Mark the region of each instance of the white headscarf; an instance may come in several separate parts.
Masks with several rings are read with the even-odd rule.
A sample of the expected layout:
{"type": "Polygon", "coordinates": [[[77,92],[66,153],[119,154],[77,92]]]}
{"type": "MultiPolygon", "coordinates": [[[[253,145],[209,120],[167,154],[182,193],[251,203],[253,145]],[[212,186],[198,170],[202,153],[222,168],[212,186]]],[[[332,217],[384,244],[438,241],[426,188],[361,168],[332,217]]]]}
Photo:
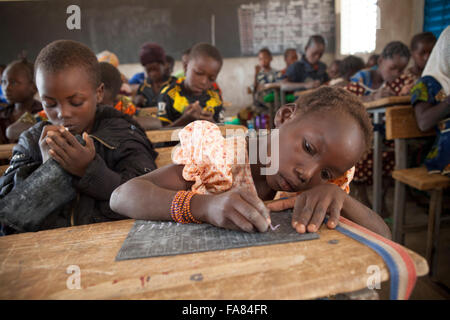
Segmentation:
{"type": "Polygon", "coordinates": [[[421,77],[427,76],[431,76],[435,78],[441,85],[446,95],[450,95],[450,26],[447,26],[442,32],[431,53],[421,77]]]}

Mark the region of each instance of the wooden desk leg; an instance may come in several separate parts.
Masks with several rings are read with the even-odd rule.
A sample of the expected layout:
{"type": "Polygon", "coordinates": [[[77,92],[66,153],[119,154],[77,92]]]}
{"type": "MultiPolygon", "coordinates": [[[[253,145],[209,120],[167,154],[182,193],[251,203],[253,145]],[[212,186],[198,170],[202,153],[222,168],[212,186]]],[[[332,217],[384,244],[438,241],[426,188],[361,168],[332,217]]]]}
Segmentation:
{"type": "Polygon", "coordinates": [[[375,125],[374,140],[373,163],[373,202],[372,207],[373,211],[379,214],[381,213],[381,206],[382,198],[381,200],[382,176],[382,137],[379,128],[378,128],[381,122],[381,111],[376,111],[373,113],[374,127],[375,125]]]}
{"type": "Polygon", "coordinates": [[[429,275],[431,279],[435,279],[437,277],[438,247],[439,237],[440,219],[442,207],[442,196],[443,192],[441,188],[438,190],[432,190],[429,210],[428,217],[427,247],[426,252],[426,258],[428,262],[430,271],[429,275]]]}
{"type": "MultiPolygon", "coordinates": [[[[404,224],[404,218],[406,198],[405,192],[406,186],[399,181],[395,181],[394,201],[393,220],[393,240],[403,245],[404,241],[404,232],[403,228],[404,224]]],[[[405,169],[407,164],[407,147],[405,139],[395,139],[395,159],[396,163],[395,170],[405,169]]]]}
{"type": "Polygon", "coordinates": [[[280,87],[280,106],[282,106],[286,104],[286,100],[285,91],[283,91],[280,87]]]}

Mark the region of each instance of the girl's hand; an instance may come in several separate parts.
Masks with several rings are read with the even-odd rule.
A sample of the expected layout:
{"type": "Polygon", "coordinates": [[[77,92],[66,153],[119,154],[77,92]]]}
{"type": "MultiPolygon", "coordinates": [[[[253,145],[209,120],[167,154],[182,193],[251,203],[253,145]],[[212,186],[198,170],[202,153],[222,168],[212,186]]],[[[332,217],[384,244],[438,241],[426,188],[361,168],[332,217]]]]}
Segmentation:
{"type": "Polygon", "coordinates": [[[45,139],[45,141],[49,148],[48,154],[60,164],[65,170],[74,175],[79,177],[83,177],[88,166],[94,158],[96,153],[93,141],[85,131],[83,134],[83,138],[86,142],[86,146],[82,146],[72,134],[61,126],[57,131],[49,131],[45,139]]]}
{"type": "Polygon", "coordinates": [[[347,195],[344,191],[334,184],[324,184],[310,189],[297,196],[282,200],[275,201],[266,205],[270,210],[277,211],[281,211],[289,208],[293,208],[292,225],[299,233],[310,232],[316,232],[322,223],[327,213],[330,215],[326,226],[332,229],[337,226],[340,213],[347,195]]]}
{"type": "Polygon", "coordinates": [[[270,213],[269,209],[265,207],[263,201],[254,194],[243,188],[239,188],[213,196],[204,196],[198,195],[193,197],[191,206],[193,214],[200,220],[219,227],[230,229],[240,230],[248,232],[254,232],[256,231],[263,232],[267,231],[270,221],[270,213]]]}
{"type": "Polygon", "coordinates": [[[211,112],[206,110],[202,110],[200,116],[199,120],[204,120],[209,121],[214,123],[215,122],[213,116],[215,115],[211,112]]]}

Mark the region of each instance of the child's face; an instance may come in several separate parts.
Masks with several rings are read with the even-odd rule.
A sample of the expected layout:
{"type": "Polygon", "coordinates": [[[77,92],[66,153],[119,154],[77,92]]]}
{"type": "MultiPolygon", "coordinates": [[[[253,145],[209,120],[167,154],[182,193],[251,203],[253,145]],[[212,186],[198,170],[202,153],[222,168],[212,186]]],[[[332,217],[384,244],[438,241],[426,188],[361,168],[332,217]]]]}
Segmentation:
{"type": "Polygon", "coordinates": [[[422,70],[424,69],[432,50],[434,46],[434,42],[425,42],[419,41],[416,48],[412,53],[412,57],[416,65],[422,70]]]}
{"type": "Polygon", "coordinates": [[[287,68],[289,66],[298,60],[297,52],[292,50],[291,50],[289,52],[288,50],[285,60],[287,68]]]}
{"type": "Polygon", "coordinates": [[[163,79],[165,70],[165,68],[164,70],[165,64],[157,62],[151,62],[153,63],[146,64],[144,67],[146,71],[148,78],[150,78],[152,82],[159,82],[163,79]]]}
{"type": "Polygon", "coordinates": [[[279,170],[277,174],[266,177],[266,181],[273,190],[292,192],[305,190],[321,184],[327,183],[328,180],[340,177],[349,169],[356,164],[364,152],[365,146],[362,132],[355,120],[349,116],[327,111],[311,112],[304,115],[295,114],[295,107],[283,106],[277,113],[275,120],[276,126],[279,130],[279,150],[279,170]]]}
{"type": "Polygon", "coordinates": [[[34,84],[23,68],[19,65],[14,65],[11,67],[7,67],[4,72],[2,78],[1,82],[3,91],[6,98],[9,103],[20,103],[25,101],[33,97],[36,92],[36,88],[34,84]]]}
{"type": "Polygon", "coordinates": [[[258,55],[258,57],[259,65],[263,68],[267,69],[270,68],[270,65],[272,58],[270,55],[265,52],[260,52],[258,55]]]}
{"type": "Polygon", "coordinates": [[[103,100],[103,83],[95,89],[88,74],[83,68],[70,67],[55,73],[46,71],[39,68],[36,73],[36,83],[39,94],[42,100],[43,107],[50,121],[54,124],[64,126],[73,134],[80,134],[91,131],[94,123],[97,103],[103,100]]]}
{"type": "Polygon", "coordinates": [[[218,74],[221,68],[221,63],[211,57],[205,56],[199,56],[189,60],[187,67],[185,86],[196,96],[200,95],[204,92],[209,89],[216,80],[218,74]]]}
{"type": "Polygon", "coordinates": [[[391,58],[386,58],[380,57],[378,63],[378,69],[384,81],[389,82],[393,81],[401,75],[403,71],[406,67],[409,61],[409,59],[405,57],[399,55],[395,55],[391,58]]]}
{"type": "Polygon", "coordinates": [[[164,73],[166,76],[170,76],[173,72],[174,65],[168,62],[166,62],[166,64],[164,66],[164,73]]]}
{"type": "Polygon", "coordinates": [[[376,65],[377,63],[377,59],[374,57],[370,57],[366,65],[367,68],[370,68],[376,65]]]}
{"type": "Polygon", "coordinates": [[[318,44],[313,42],[306,50],[305,55],[308,62],[313,65],[317,63],[321,58],[325,50],[325,46],[322,44],[318,44]]]}
{"type": "Polygon", "coordinates": [[[329,69],[328,68],[328,73],[331,79],[334,79],[339,77],[339,68],[337,63],[332,63],[329,69]]]}

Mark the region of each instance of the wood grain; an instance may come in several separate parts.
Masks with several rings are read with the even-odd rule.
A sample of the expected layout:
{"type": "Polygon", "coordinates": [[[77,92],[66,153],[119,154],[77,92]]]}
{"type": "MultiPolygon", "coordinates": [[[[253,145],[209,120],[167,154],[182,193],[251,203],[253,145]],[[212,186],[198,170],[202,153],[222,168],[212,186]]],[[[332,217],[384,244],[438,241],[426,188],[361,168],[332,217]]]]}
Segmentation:
{"type": "Polygon", "coordinates": [[[12,150],[15,144],[0,144],[0,159],[10,159],[12,155],[12,150]]]}
{"type": "Polygon", "coordinates": [[[386,138],[389,140],[393,139],[414,138],[420,137],[431,136],[435,135],[435,131],[433,129],[426,132],[422,132],[419,128],[416,121],[414,110],[412,106],[408,105],[409,106],[394,106],[386,109],[386,138]]]}
{"type": "Polygon", "coordinates": [[[382,107],[400,104],[410,104],[411,102],[411,97],[409,96],[391,96],[393,97],[389,97],[383,98],[373,101],[363,103],[366,109],[369,109],[382,107]]]}
{"type": "Polygon", "coordinates": [[[392,173],[393,178],[403,183],[423,191],[437,189],[441,189],[446,188],[450,186],[450,178],[440,174],[429,174],[425,167],[419,167],[415,168],[411,168],[407,169],[395,170],[392,173]]]}
{"type": "MultiPolygon", "coordinates": [[[[388,270],[381,257],[369,248],[338,232],[322,227],[319,232],[320,239],[302,242],[197,253],[192,254],[131,260],[116,262],[115,257],[135,220],[119,221],[0,237],[0,299],[310,299],[359,290],[366,287],[368,276],[367,269],[371,264],[380,266],[382,282],[388,280],[388,270]],[[70,275],[65,272],[69,265],[78,265],[81,271],[81,289],[67,289],[66,282],[70,275]],[[331,245],[330,240],[339,241],[331,245]]],[[[424,258],[408,250],[415,263],[418,276],[425,275],[429,270],[424,258]]]]}

